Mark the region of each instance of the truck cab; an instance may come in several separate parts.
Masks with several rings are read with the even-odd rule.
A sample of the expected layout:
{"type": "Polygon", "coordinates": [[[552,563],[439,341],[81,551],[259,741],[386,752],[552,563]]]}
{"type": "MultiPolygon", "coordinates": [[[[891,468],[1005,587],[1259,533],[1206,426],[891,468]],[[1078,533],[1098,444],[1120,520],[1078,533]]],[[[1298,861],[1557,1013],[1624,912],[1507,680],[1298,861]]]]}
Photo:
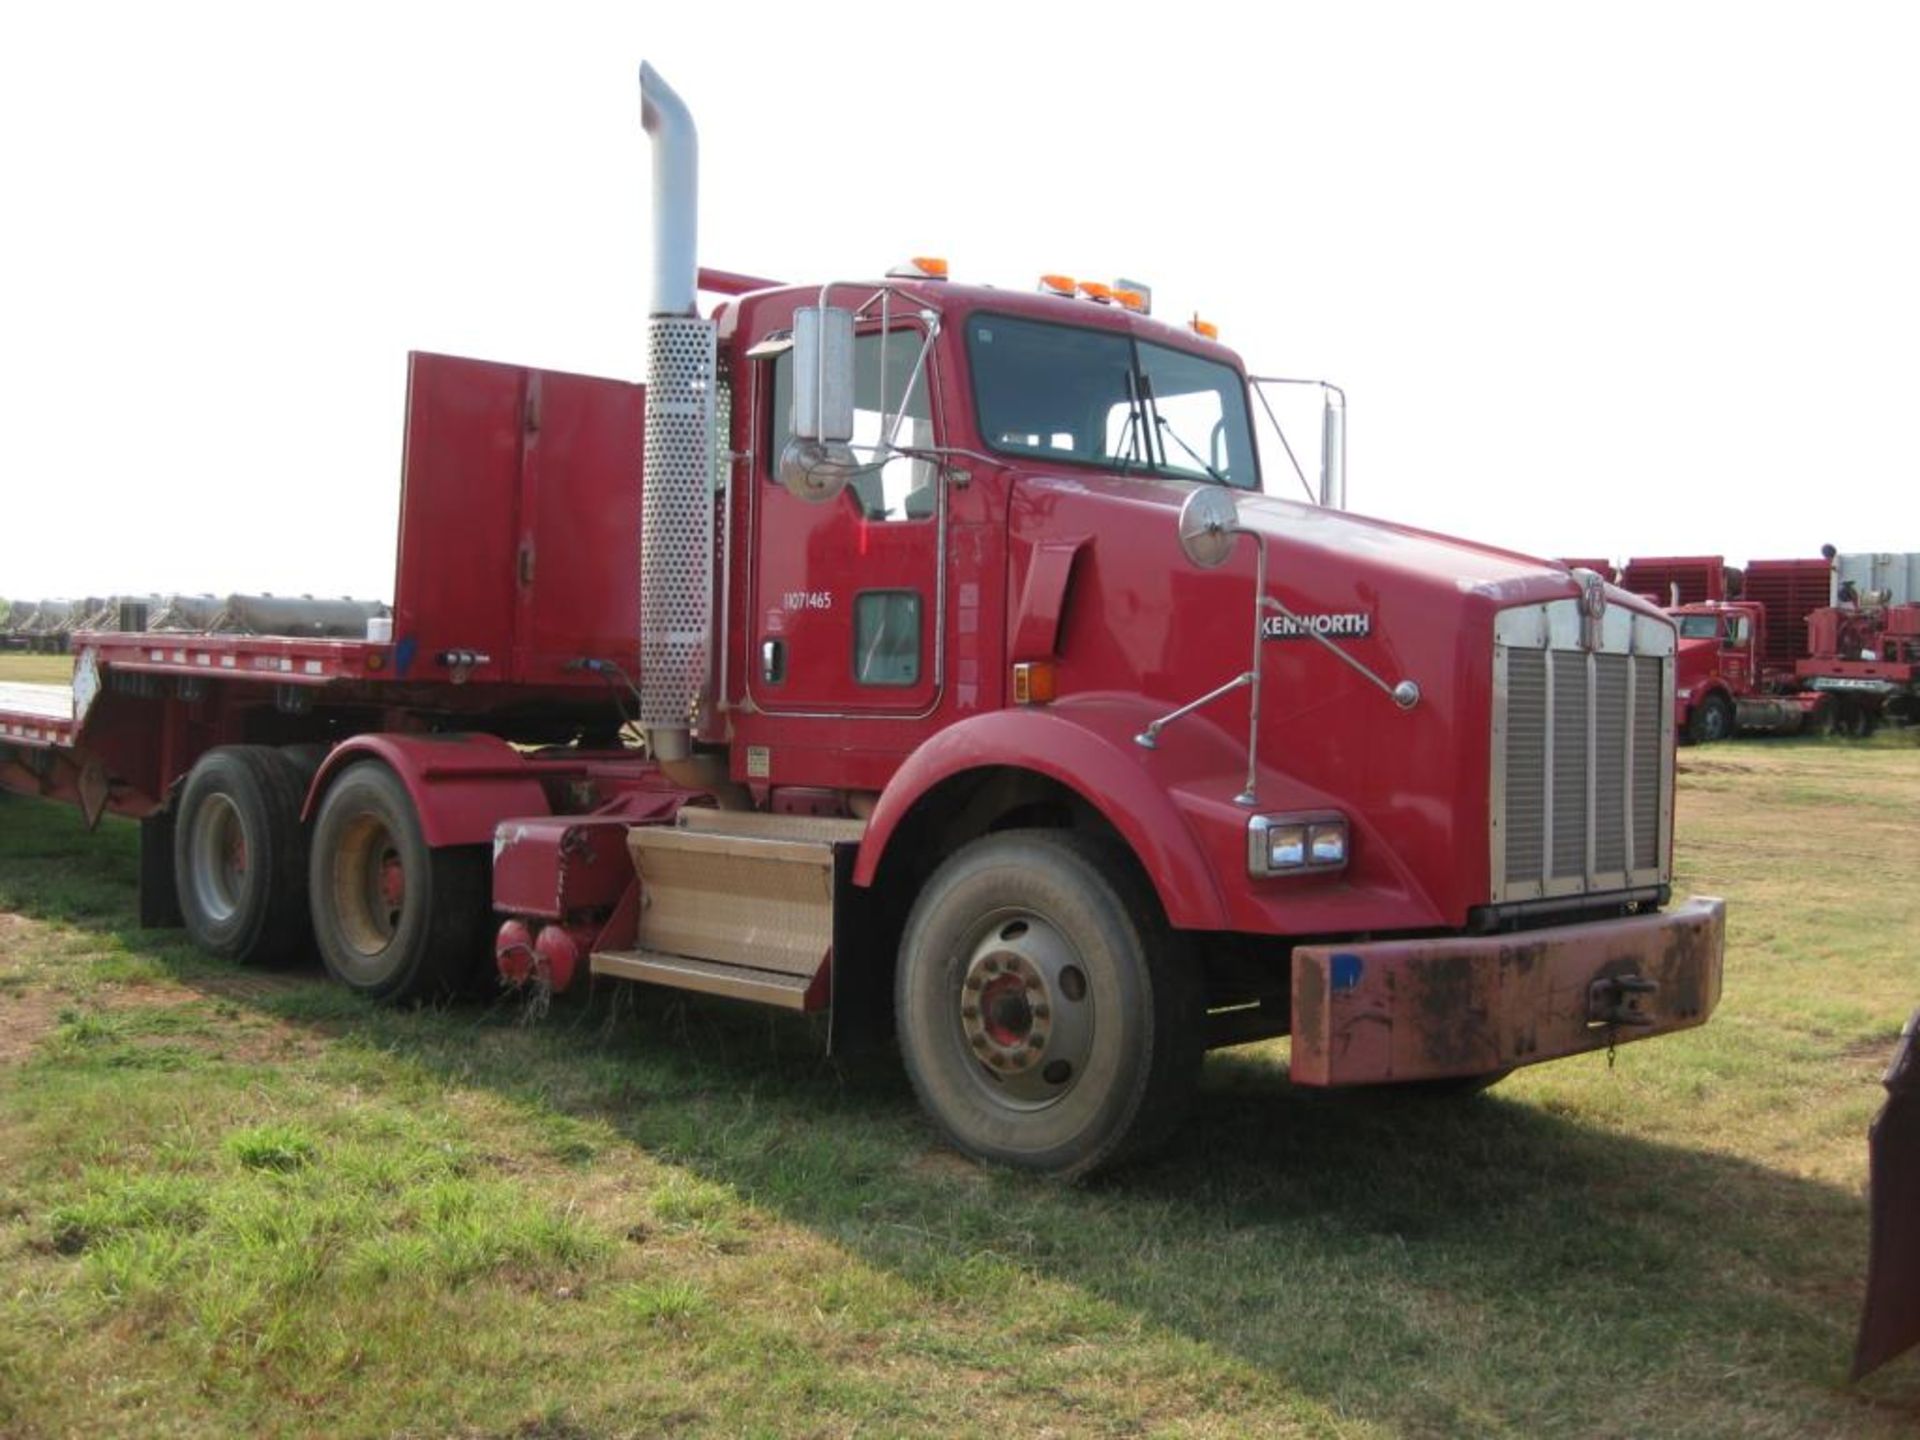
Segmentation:
{"type": "Polygon", "coordinates": [[[1738,727],[1738,708],[1741,700],[1756,698],[1761,685],[1760,658],[1765,652],[1766,611],[1759,604],[1714,601],[1675,607],[1667,611],[1678,627],[1676,690],[1676,729],[1694,743],[1709,743],[1730,738],[1738,727]]]}
{"type": "MultiPolygon", "coordinates": [[[[635,831],[636,868],[675,922],[640,921],[633,954],[658,954],[752,888],[744,869],[728,882],[715,832],[813,845],[831,916],[817,922],[837,1036],[856,1026],[860,996],[891,990],[900,1045],[923,1101],[964,1150],[1072,1174],[1135,1144],[1206,1046],[1291,1033],[1297,1082],[1487,1084],[1518,1064],[1701,1022],[1718,996],[1722,909],[1712,901],[1670,909],[1675,629],[1653,604],[1548,562],[1273,494],[1253,435],[1258,396],[1239,357],[1209,336],[1097,298],[896,278],[747,292],[715,317],[725,448],[712,672],[693,710],[692,748],[724,768],[742,818],[684,813],[703,839],[635,831]]],[[[658,960],[594,959],[611,972],[658,979],[658,960]]],[[[707,932],[703,964],[753,964],[707,932]]]]}

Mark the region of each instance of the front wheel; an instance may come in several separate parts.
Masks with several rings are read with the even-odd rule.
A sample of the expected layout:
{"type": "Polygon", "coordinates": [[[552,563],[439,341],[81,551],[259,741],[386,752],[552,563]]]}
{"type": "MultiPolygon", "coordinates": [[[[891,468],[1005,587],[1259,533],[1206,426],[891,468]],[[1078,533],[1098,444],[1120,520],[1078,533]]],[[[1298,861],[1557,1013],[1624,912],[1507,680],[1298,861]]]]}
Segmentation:
{"type": "Polygon", "coordinates": [[[1078,1178],[1153,1146],[1170,1134],[1190,1105],[1203,1054],[1204,998],[1196,968],[1125,873],[1123,856],[1076,835],[1048,831],[1010,831],[975,840],[944,863],[928,882],[907,921],[896,979],[896,1015],[905,1064],[922,1105],[955,1146],[981,1159],[1066,1179],[1078,1178]]]}
{"type": "Polygon", "coordinates": [[[375,761],[350,765],[327,791],[314,826],[309,883],[314,933],[327,969],[334,979],[367,998],[395,1002],[428,999],[464,988],[482,955],[488,877],[486,852],[480,847],[428,848],[406,787],[391,769],[375,761]]]}
{"type": "Polygon", "coordinates": [[[1696,744],[1712,743],[1727,739],[1733,733],[1734,715],[1732,706],[1723,695],[1714,694],[1709,696],[1694,710],[1689,722],[1689,738],[1696,744]]]}

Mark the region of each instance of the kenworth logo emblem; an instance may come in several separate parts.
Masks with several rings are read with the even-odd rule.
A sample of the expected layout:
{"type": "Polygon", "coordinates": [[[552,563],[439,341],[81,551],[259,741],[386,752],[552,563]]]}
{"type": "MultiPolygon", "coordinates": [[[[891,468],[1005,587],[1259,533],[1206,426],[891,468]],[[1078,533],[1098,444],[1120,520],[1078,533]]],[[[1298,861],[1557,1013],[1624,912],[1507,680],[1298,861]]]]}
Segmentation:
{"type": "Polygon", "coordinates": [[[1270,615],[1264,620],[1263,633],[1266,639],[1286,639],[1316,636],[1324,638],[1367,638],[1371,632],[1371,615],[1363,612],[1334,612],[1330,613],[1304,613],[1285,615],[1270,615]]]}

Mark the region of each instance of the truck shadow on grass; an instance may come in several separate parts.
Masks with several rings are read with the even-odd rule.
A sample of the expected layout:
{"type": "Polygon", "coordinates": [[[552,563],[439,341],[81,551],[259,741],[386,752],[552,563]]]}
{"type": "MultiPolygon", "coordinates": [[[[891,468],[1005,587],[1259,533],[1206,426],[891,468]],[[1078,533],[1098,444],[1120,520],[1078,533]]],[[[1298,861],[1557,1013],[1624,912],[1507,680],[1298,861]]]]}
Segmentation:
{"type": "MultiPolygon", "coordinates": [[[[1865,1211],[1859,1195],[1700,1147],[1657,1144],[1500,1091],[1473,1101],[1439,1103],[1294,1091],[1279,1064],[1224,1053],[1210,1059],[1203,1103],[1176,1143],[1154,1159],[1077,1190],[981,1169],[938,1148],[892,1058],[824,1059],[818,1025],[716,1002],[621,987],[557,1004],[536,1022],[510,999],[407,1012],[375,1009],[299,969],[272,981],[197,957],[177,934],[134,929],[127,855],[71,872],[58,834],[20,854],[20,827],[0,820],[0,908],[95,931],[108,948],[201,992],[296,1027],[330,1053],[395,1059],[437,1085],[491,1092],[514,1108],[565,1163],[592,1167],[627,1143],[724,1191],[754,1244],[754,1215],[802,1227],[911,1290],[918,1316],[887,1320],[889,1343],[944,1356],[966,1329],[969,1365],[1021,1375],[1037,1351],[1119,1347],[1151,1372],[1215,1374],[1221,1407],[1254,1425],[1287,1396],[1306,1396],[1321,1412],[1414,1433],[1907,1433],[1920,1418],[1920,1366],[1906,1360],[1863,1388],[1843,1388],[1864,1267],[1865,1211]]],[[[1652,1047],[1622,1060],[1623,1114],[1661,1104],[1638,1078],[1660,1067],[1652,1047]]],[[[379,1084],[372,1064],[355,1071],[355,1084],[379,1084]]]]}

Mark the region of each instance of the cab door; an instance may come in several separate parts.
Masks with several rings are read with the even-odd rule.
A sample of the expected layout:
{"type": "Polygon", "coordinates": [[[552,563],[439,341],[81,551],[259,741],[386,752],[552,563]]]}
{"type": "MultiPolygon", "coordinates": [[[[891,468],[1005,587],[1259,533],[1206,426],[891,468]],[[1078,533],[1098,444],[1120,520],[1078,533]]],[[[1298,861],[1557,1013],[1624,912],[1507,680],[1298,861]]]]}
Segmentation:
{"type": "Polygon", "coordinates": [[[753,382],[762,398],[753,460],[747,690],[755,708],[767,714],[818,717],[926,715],[938,702],[943,684],[941,630],[945,505],[938,464],[930,457],[897,453],[884,444],[915,451],[936,444],[932,359],[925,329],[916,323],[863,327],[856,334],[854,454],[860,465],[841,491],[824,502],[795,496],[778,481],[778,459],[789,435],[793,357],[790,349],[761,360],[753,382]]]}
{"type": "Polygon", "coordinates": [[[1751,616],[1740,612],[1729,612],[1724,616],[1721,657],[1723,672],[1736,695],[1751,692],[1758,676],[1754,660],[1755,639],[1751,616]]]}

